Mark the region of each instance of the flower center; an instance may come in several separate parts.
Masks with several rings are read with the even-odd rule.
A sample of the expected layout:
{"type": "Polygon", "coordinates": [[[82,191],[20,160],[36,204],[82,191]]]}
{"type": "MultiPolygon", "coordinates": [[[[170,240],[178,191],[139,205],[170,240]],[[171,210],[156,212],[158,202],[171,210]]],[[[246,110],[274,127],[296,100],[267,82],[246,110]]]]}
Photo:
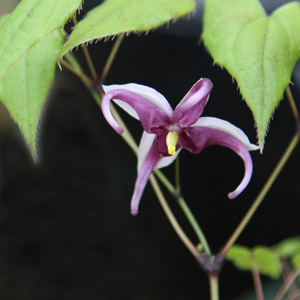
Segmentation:
{"type": "Polygon", "coordinates": [[[175,131],[170,131],[167,135],[166,139],[166,143],[168,148],[168,153],[171,155],[175,155],[176,152],[176,148],[178,140],[178,133],[175,131]]]}

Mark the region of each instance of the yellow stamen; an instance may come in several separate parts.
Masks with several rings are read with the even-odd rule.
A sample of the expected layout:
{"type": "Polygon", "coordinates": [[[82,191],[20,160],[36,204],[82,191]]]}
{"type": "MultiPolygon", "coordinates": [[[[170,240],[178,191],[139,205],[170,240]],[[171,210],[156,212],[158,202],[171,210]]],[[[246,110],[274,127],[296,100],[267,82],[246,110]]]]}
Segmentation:
{"type": "Polygon", "coordinates": [[[175,155],[176,151],[176,148],[178,140],[178,133],[174,131],[170,131],[167,135],[166,139],[166,143],[168,148],[168,153],[171,155],[175,155]]]}

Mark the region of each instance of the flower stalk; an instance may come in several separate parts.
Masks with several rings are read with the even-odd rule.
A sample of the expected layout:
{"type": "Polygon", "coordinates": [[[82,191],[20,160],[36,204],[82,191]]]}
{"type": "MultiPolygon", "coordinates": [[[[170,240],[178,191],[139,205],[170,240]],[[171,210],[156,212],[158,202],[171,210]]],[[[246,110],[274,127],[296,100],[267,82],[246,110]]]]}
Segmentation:
{"type": "MultiPolygon", "coordinates": [[[[184,214],[194,231],[200,242],[203,247],[204,253],[211,254],[210,249],[204,234],[196,219],[189,208],[183,197],[176,192],[178,187],[176,189],[161,171],[157,169],[153,171],[157,177],[174,197],[177,201],[184,214]]],[[[90,84],[92,81],[89,77],[84,74],[80,66],[75,58],[72,54],[67,54],[66,56],[69,63],[65,62],[71,67],[67,69],[73,73],[81,79],[91,93],[96,102],[101,107],[101,98],[98,92],[92,90],[90,84]]],[[[131,134],[127,127],[118,113],[112,105],[112,111],[113,115],[116,120],[122,127],[125,131],[120,135],[123,139],[137,156],[138,151],[138,147],[131,134]]],[[[179,187],[179,176],[177,182],[179,187]]],[[[193,249],[193,255],[195,258],[195,253],[193,249]]],[[[172,212],[169,210],[170,214],[172,212]]],[[[192,248],[189,246],[190,250],[192,248]]]]}

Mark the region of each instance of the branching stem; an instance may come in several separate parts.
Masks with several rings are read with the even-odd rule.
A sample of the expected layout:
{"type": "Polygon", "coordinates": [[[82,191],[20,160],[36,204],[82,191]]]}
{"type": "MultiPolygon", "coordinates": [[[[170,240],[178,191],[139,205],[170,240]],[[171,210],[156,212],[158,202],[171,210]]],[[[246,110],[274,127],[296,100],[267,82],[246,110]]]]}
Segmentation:
{"type": "Polygon", "coordinates": [[[90,85],[92,84],[92,80],[87,76],[83,73],[76,69],[70,64],[66,61],[66,60],[62,59],[58,62],[65,67],[71,72],[77,76],[83,81],[87,84],[85,85],[90,85]]]}
{"type": "Polygon", "coordinates": [[[256,198],[246,214],[229,239],[223,248],[218,255],[225,257],[227,253],[231,247],[236,241],[245,228],[256,211],[262,202],[275,181],[288,160],[295,148],[299,141],[299,136],[297,132],[293,137],[284,153],[265,184],[256,198]]]}

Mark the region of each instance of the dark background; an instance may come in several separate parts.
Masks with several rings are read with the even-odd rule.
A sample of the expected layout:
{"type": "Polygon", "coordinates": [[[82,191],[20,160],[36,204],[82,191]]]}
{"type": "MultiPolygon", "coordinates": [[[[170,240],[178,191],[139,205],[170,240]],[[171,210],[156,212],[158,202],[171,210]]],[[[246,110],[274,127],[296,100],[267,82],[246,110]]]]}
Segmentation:
{"type": "MultiPolygon", "coordinates": [[[[55,299],[107,299],[112,300],[209,299],[207,278],[181,243],[168,222],[150,186],[146,188],[141,203],[139,216],[133,218],[129,213],[129,204],[136,176],[136,158],[128,147],[105,121],[99,108],[78,79],[64,69],[58,72],[43,114],[39,136],[40,162],[34,165],[15,125],[2,125],[0,140],[0,300],[55,299]]],[[[244,130],[252,142],[256,142],[256,134],[251,113],[228,73],[216,66],[202,44],[198,44],[201,25],[186,18],[183,22],[162,30],[139,36],[131,35],[125,38],[107,80],[107,84],[135,82],[153,87],[165,95],[174,107],[197,80],[202,77],[209,77],[215,86],[203,115],[218,117],[229,121],[244,130]],[[196,33],[179,36],[175,29],[187,26],[185,30],[189,31],[188,22],[192,22],[196,33]]],[[[196,156],[183,150],[180,155],[182,191],[206,235],[214,253],[222,247],[248,208],[273,169],[294,133],[294,122],[288,103],[284,99],[276,111],[267,137],[263,155],[252,153],[254,168],[253,178],[246,190],[236,200],[230,200],[225,196],[238,185],[243,175],[243,164],[239,157],[231,151],[222,147],[209,147],[196,156]]],[[[252,246],[260,244],[271,246],[287,236],[299,235],[299,183],[299,146],[237,243],[252,246]]],[[[220,277],[221,299],[234,299],[243,291],[252,286],[251,274],[237,271],[230,263],[226,263],[220,277]]],[[[109,41],[88,46],[99,74],[100,74],[113,43],[109,41]]],[[[171,206],[191,238],[196,239],[174,201],[163,188],[171,206]]],[[[138,141],[142,132],[139,123],[123,114],[138,141]]],[[[171,180],[174,175],[174,165],[163,170],[171,180]]],[[[85,0],[85,12],[98,2],[85,0]]],[[[296,87],[292,87],[298,105],[299,94],[296,87]]],[[[81,49],[76,54],[85,66],[81,49]]]]}

